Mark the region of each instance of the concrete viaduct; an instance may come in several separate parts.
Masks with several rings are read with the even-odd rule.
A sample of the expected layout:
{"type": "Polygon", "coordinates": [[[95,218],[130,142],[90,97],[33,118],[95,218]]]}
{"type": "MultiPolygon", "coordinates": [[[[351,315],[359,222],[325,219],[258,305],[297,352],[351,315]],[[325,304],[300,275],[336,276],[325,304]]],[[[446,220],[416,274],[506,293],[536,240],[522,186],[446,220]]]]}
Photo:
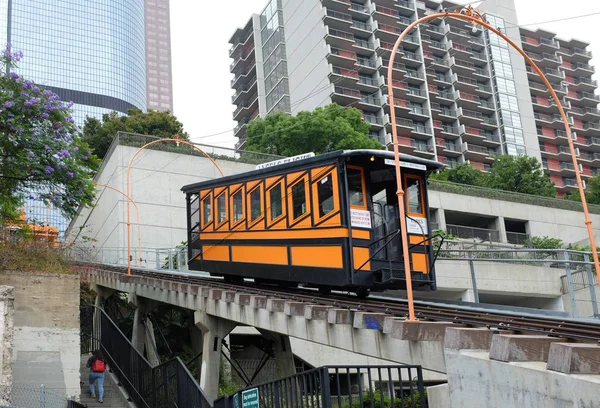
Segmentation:
{"type": "Polygon", "coordinates": [[[457,324],[425,321],[413,323],[381,313],[370,313],[213,288],[152,277],[128,275],[100,268],[90,268],[83,272],[97,293],[97,303],[116,292],[126,293],[136,307],[132,343],[143,353],[144,344],[150,341],[140,322],[156,301],[194,311],[198,350],[202,349],[200,385],[208,397],[214,400],[217,396],[221,353],[219,343],[237,325],[254,326],[264,335],[275,339],[277,372],[282,376],[294,374],[294,366],[289,336],[397,363],[415,364],[446,377],[448,383],[428,387],[429,407],[545,407],[600,407],[600,345],[569,342],[564,338],[534,335],[526,335],[486,328],[470,328],[457,324]]]}

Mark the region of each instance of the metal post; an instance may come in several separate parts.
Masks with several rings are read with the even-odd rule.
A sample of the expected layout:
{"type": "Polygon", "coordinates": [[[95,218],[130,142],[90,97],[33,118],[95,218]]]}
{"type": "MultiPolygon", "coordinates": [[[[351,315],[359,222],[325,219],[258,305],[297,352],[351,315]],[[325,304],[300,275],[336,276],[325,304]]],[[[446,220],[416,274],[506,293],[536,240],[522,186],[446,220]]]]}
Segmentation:
{"type": "Polygon", "coordinates": [[[157,270],[160,269],[160,258],[159,249],[157,249],[155,250],[156,256],[156,268],[157,270]]]}
{"type": "Polygon", "coordinates": [[[479,303],[479,298],[477,285],[476,280],[474,264],[473,259],[475,257],[475,253],[470,253],[469,256],[469,264],[471,276],[474,298],[475,303],[479,303]]]}
{"type": "Polygon", "coordinates": [[[594,274],[592,272],[591,266],[589,263],[589,254],[584,254],[584,260],[586,263],[585,267],[589,285],[590,297],[591,297],[592,307],[594,317],[599,318],[600,316],[598,310],[597,300],[596,295],[595,286],[593,282],[594,278],[594,274]]]}
{"type": "Polygon", "coordinates": [[[577,318],[578,316],[576,308],[576,303],[572,276],[570,262],[569,258],[569,254],[566,250],[564,253],[565,267],[570,299],[572,311],[572,317],[577,318]]]}
{"type": "Polygon", "coordinates": [[[176,249],[177,253],[177,269],[179,272],[182,268],[182,260],[181,253],[182,253],[181,249],[176,249]]]}
{"type": "Polygon", "coordinates": [[[172,250],[170,249],[167,250],[168,256],[168,268],[169,270],[173,270],[173,261],[172,250]]]}
{"type": "Polygon", "coordinates": [[[45,386],[42,384],[40,388],[40,408],[44,408],[46,407],[45,394],[45,386]]]}

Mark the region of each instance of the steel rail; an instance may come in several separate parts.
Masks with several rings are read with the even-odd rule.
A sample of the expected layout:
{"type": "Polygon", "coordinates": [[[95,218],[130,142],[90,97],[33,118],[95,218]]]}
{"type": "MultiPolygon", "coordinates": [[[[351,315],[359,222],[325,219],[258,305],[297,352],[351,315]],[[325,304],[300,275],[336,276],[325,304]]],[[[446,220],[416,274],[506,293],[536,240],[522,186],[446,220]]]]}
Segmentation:
{"type": "MultiPolygon", "coordinates": [[[[573,340],[600,342],[600,323],[547,317],[517,316],[507,312],[497,311],[466,310],[459,307],[439,305],[433,302],[417,301],[415,305],[415,312],[422,320],[450,322],[476,327],[486,327],[492,329],[513,331],[519,333],[541,334],[573,340]]],[[[266,285],[226,283],[216,278],[196,276],[192,273],[180,272],[159,272],[131,268],[132,276],[147,277],[157,279],[197,285],[217,289],[242,292],[247,294],[264,296],[269,298],[286,299],[305,303],[366,312],[387,314],[391,317],[408,318],[408,305],[406,299],[358,299],[353,295],[336,294],[324,296],[310,290],[295,288],[289,289],[266,285]]],[[[129,269],[125,266],[107,266],[102,264],[75,262],[76,266],[87,267],[116,272],[127,275],[129,269]]]]}

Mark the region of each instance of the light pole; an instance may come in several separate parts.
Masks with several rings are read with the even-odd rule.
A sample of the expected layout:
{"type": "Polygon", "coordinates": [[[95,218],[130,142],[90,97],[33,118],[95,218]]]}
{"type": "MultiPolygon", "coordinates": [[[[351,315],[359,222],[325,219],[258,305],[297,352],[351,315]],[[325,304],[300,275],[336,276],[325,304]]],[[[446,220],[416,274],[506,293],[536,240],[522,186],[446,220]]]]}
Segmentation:
{"type": "MultiPolygon", "coordinates": [[[[131,197],[130,184],[130,171],[134,160],[142,150],[152,145],[163,142],[169,142],[176,143],[178,147],[180,143],[191,147],[205,155],[214,165],[222,176],[224,176],[224,174],[213,158],[197,146],[181,138],[179,134],[175,134],[173,138],[166,138],[155,140],[146,144],[138,149],[131,158],[127,168],[126,182],[127,190],[127,196],[131,197]]],[[[129,199],[127,205],[127,235],[128,257],[128,275],[131,275],[131,257],[130,236],[131,232],[130,219],[130,210],[129,199]]]]}
{"type": "Polygon", "coordinates": [[[596,273],[600,281],[600,266],[590,218],[583,188],[575,151],[566,114],[559,99],[551,85],[541,70],[518,45],[500,31],[485,21],[479,12],[469,6],[458,11],[435,13],[423,17],[410,24],[400,35],[394,45],[388,68],[388,89],[390,104],[390,112],[391,118],[397,182],[397,193],[399,204],[400,223],[402,230],[402,245],[407,286],[407,294],[409,306],[409,316],[408,321],[416,321],[414,310],[410,264],[406,231],[406,224],[404,202],[403,198],[404,194],[401,183],[401,175],[398,146],[398,140],[395,116],[392,69],[395,57],[401,42],[408,33],[419,24],[436,18],[451,17],[469,21],[484,27],[498,35],[520,53],[542,79],[552,96],[559,110],[564,124],[580,194],[594,262],[596,273]]]}

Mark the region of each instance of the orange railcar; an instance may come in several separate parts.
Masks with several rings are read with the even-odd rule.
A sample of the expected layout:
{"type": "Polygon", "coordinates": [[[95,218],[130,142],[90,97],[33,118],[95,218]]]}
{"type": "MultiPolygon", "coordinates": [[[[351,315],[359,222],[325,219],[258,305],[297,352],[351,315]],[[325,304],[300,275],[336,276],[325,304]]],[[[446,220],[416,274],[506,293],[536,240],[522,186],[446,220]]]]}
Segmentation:
{"type": "Polygon", "coordinates": [[[260,166],[253,171],[183,186],[187,201],[189,269],[209,272],[232,282],[240,282],[245,278],[252,278],[258,283],[314,286],[327,293],[331,289],[353,291],[363,296],[370,292],[405,288],[405,275],[401,243],[401,233],[408,236],[413,285],[416,289],[435,290],[434,253],[431,243],[430,219],[426,183],[428,173],[443,166],[433,161],[401,154],[402,173],[408,231],[400,231],[396,190],[394,158],[392,152],[375,150],[332,151],[322,155],[260,166]]]}

